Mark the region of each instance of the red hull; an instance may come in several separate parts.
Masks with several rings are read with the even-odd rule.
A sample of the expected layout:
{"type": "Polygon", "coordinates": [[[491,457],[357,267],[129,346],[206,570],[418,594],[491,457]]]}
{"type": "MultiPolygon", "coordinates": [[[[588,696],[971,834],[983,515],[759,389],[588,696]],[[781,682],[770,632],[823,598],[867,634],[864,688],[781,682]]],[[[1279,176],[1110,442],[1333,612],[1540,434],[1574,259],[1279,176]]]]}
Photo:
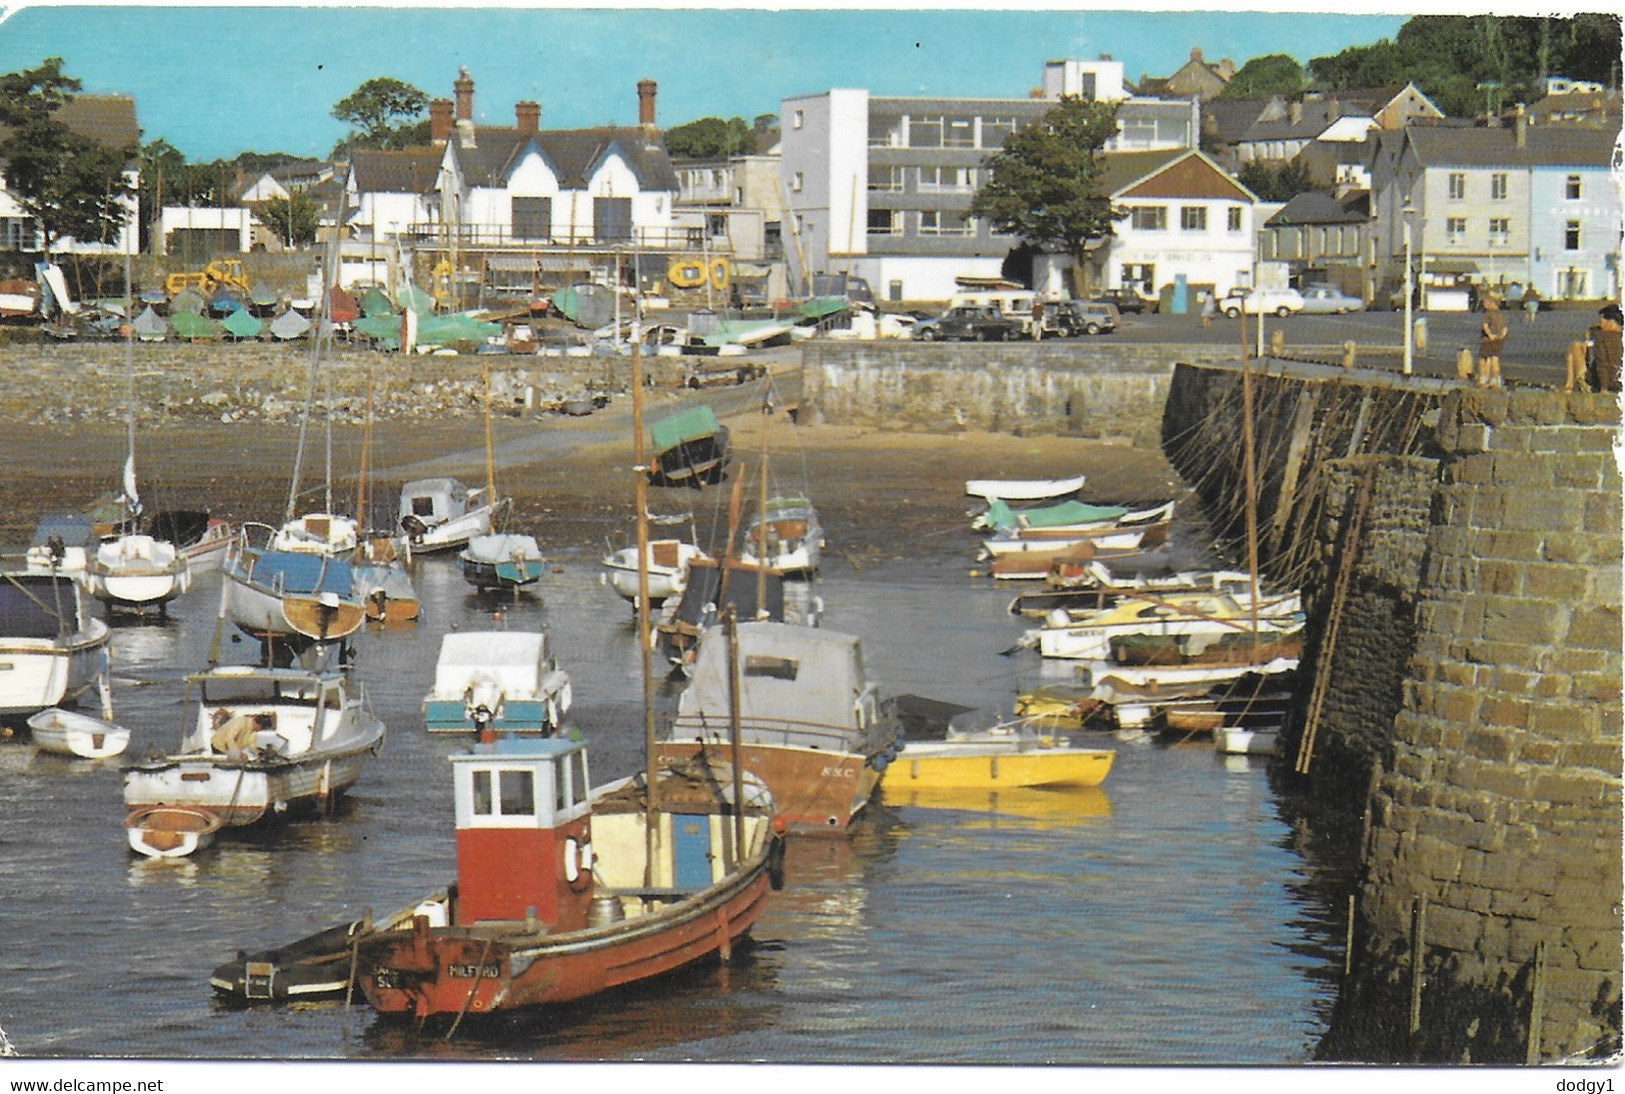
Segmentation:
{"type": "Polygon", "coordinates": [[[476,1015],[567,1002],[662,975],[716,955],[726,961],[761,913],[769,883],[765,858],[730,888],[720,890],[709,900],[670,906],[661,912],[600,927],[557,934],[525,931],[523,923],[512,924],[507,933],[499,926],[431,928],[421,919],[412,930],[361,945],[358,980],[370,1004],[381,1013],[417,1017],[476,1015]]]}
{"type": "MultiPolygon", "coordinates": [[[[844,833],[856,813],[866,805],[880,781],[880,773],[867,765],[864,756],[851,753],[746,744],[739,747],[743,769],[761,779],[772,793],[777,817],[792,832],[803,834],[822,832],[844,833]]],[[[699,741],[669,741],[660,743],[656,761],[659,766],[679,766],[702,752],[699,741]]],[[[712,745],[704,750],[708,756],[728,760],[732,751],[712,745]]]]}

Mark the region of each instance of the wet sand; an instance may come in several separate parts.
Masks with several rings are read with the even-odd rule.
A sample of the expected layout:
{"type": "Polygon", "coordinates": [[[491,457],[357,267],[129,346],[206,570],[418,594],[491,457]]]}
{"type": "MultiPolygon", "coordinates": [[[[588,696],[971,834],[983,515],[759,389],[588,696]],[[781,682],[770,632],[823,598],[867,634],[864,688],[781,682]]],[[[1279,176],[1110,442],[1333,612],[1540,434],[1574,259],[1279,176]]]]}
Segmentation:
{"type": "MultiPolygon", "coordinates": [[[[793,423],[783,409],[774,414],[764,436],[772,490],[804,492],[815,502],[831,535],[831,550],[857,567],[869,560],[945,552],[973,554],[965,513],[976,503],[962,492],[967,478],[1040,478],[1087,474],[1083,497],[1094,502],[1154,502],[1184,493],[1161,452],[1078,438],[964,432],[933,434],[793,423]]],[[[500,417],[491,424],[497,492],[515,499],[510,529],[534,534],[547,552],[594,551],[633,534],[631,400],[618,397],[606,408],[586,416],[500,417]]],[[[298,426],[170,420],[137,436],[138,484],[147,509],[202,508],[234,520],[281,521],[301,439],[298,426]]],[[[0,434],[0,544],[25,544],[40,516],[81,510],[101,495],[118,489],[127,443],[124,429],[103,423],[7,426],[0,434]]],[[[448,473],[474,486],[486,482],[485,422],[467,417],[443,420],[381,421],[368,432],[355,426],[334,427],[331,449],[334,506],[355,512],[362,467],[367,465],[373,511],[392,521],[398,487],[409,478],[448,473]]],[[[653,512],[694,511],[703,528],[725,528],[734,481],[743,477],[741,507],[748,514],[757,493],[764,440],[761,414],[743,413],[722,419],[732,431],[734,463],[727,482],[700,490],[651,488],[649,506],[653,512]]],[[[324,500],[329,435],[314,422],[305,432],[299,512],[320,509],[324,500]]]]}

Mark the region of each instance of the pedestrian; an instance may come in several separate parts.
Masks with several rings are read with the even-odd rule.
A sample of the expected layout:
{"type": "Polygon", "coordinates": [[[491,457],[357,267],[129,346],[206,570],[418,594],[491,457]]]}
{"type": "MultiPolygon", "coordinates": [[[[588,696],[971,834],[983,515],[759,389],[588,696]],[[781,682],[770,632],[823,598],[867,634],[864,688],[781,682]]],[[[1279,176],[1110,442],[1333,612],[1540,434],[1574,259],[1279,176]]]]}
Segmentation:
{"type": "Polygon", "coordinates": [[[1212,293],[1204,291],[1199,294],[1201,303],[1201,321],[1204,328],[1211,328],[1216,311],[1216,304],[1212,293]]]}
{"type": "Polygon", "coordinates": [[[1591,391],[1620,393],[1622,373],[1622,325],[1622,312],[1619,304],[1608,304],[1599,310],[1598,323],[1588,331],[1589,352],[1586,370],[1586,382],[1591,391]]]}
{"type": "Polygon", "coordinates": [[[1493,294],[1487,294],[1484,299],[1484,319],[1482,323],[1477,374],[1477,387],[1502,387],[1500,360],[1507,334],[1507,325],[1498,297],[1493,294]]]}
{"type": "Polygon", "coordinates": [[[1044,325],[1044,313],[1045,309],[1043,301],[1035,297],[1032,307],[1031,314],[1032,334],[1034,341],[1042,340],[1044,325]]]}
{"type": "Polygon", "coordinates": [[[1526,288],[1522,296],[1522,303],[1524,311],[1524,320],[1526,324],[1534,324],[1539,308],[1539,294],[1531,282],[1526,288]]]}

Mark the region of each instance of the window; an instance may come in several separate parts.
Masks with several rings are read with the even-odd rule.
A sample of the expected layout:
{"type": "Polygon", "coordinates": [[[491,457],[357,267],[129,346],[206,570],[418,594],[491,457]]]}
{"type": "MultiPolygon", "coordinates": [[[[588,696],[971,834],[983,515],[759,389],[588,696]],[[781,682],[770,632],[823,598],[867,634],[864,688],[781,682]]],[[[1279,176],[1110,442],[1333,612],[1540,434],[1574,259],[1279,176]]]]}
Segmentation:
{"type": "Polygon", "coordinates": [[[728,219],[726,214],[711,213],[706,215],[707,229],[707,234],[714,238],[724,238],[728,236],[728,219]]]}
{"type": "Polygon", "coordinates": [[[1186,231],[1207,231],[1207,206],[1188,206],[1181,206],[1181,230],[1186,231]]]}
{"type": "Polygon", "coordinates": [[[1466,174],[1461,172],[1451,172],[1448,177],[1448,196],[1450,200],[1465,200],[1466,174]]]}
{"type": "Polygon", "coordinates": [[[802,172],[798,171],[792,173],[791,188],[793,192],[801,192],[803,188],[804,177],[802,172]]]}
{"type": "Polygon", "coordinates": [[[1498,172],[1491,175],[1491,199],[1499,201],[1507,199],[1508,191],[1508,175],[1503,172],[1498,172]]]}
{"type": "Polygon", "coordinates": [[[944,236],[958,236],[973,235],[975,231],[975,222],[958,213],[942,211],[921,211],[920,216],[919,233],[923,235],[944,236]]]}
{"type": "Polygon", "coordinates": [[[1448,244],[1457,245],[1464,243],[1466,238],[1467,220],[1463,217],[1448,217],[1446,221],[1446,240],[1448,244]]]}
{"type": "Polygon", "coordinates": [[[971,168],[935,166],[923,166],[918,169],[919,173],[919,190],[924,191],[938,191],[966,192],[972,189],[971,168]]]}
{"type": "Polygon", "coordinates": [[[1227,209],[1227,230],[1232,233],[1240,233],[1243,229],[1243,221],[1242,214],[1243,210],[1238,206],[1234,206],[1227,209]]]}
{"type": "Polygon", "coordinates": [[[0,250],[13,251],[33,251],[38,249],[37,224],[31,217],[7,217],[0,219],[0,250]]]}
{"type": "Polygon", "coordinates": [[[869,171],[868,190],[872,192],[901,192],[904,188],[904,171],[902,167],[893,165],[871,165],[869,171]]]}
{"type": "Polygon", "coordinates": [[[802,129],[804,125],[804,111],[800,109],[795,109],[792,114],[792,128],[798,130],[802,129]]]}
{"type": "Polygon", "coordinates": [[[943,143],[945,147],[966,148],[974,147],[975,139],[974,118],[965,116],[949,117],[945,119],[943,143]]]}
{"type": "Polygon", "coordinates": [[[534,816],[536,811],[534,793],[534,773],[529,770],[482,770],[472,771],[472,812],[480,816],[534,816]],[[492,774],[496,775],[494,795],[492,774]]]}
{"type": "Polygon", "coordinates": [[[909,147],[918,148],[931,148],[942,147],[944,142],[943,124],[945,120],[940,116],[923,116],[916,118],[911,118],[909,124],[909,147]]]}
{"type": "Polygon", "coordinates": [[[1510,233],[1510,218],[1491,218],[1489,222],[1489,243],[1493,246],[1504,246],[1508,244],[1510,233]]]}
{"type": "Polygon", "coordinates": [[[1566,177],[1565,190],[1565,197],[1569,200],[1579,200],[1582,195],[1581,175],[1569,175],[1566,177]]]}
{"type": "Polygon", "coordinates": [[[1156,231],[1166,230],[1166,206],[1133,206],[1131,210],[1131,225],[1135,230],[1156,231]]]}
{"type": "Polygon", "coordinates": [[[871,115],[869,122],[868,143],[870,147],[903,147],[900,118],[871,115]]]}
{"type": "Polygon", "coordinates": [[[1127,117],[1120,120],[1120,146],[1126,148],[1149,147],[1155,144],[1158,136],[1156,119],[1140,117],[1127,117]]]}
{"type": "Polygon", "coordinates": [[[1001,149],[1008,138],[1018,127],[1017,118],[1002,116],[991,116],[983,118],[981,129],[981,148],[994,150],[1001,149]]]}
{"type": "Polygon", "coordinates": [[[1564,248],[1568,251],[1577,251],[1581,249],[1581,223],[1576,220],[1566,221],[1564,239],[1564,248]]]}
{"type": "Polygon", "coordinates": [[[778,679],[792,682],[796,680],[799,672],[799,662],[792,658],[764,655],[747,655],[743,669],[743,675],[747,677],[757,677],[778,679]]]}
{"type": "Polygon", "coordinates": [[[898,225],[898,217],[895,210],[870,208],[867,214],[867,234],[872,235],[890,236],[899,234],[898,225]]]}
{"type": "Polygon", "coordinates": [[[595,239],[607,242],[631,241],[633,228],[631,198],[595,197],[593,210],[595,239]]]}

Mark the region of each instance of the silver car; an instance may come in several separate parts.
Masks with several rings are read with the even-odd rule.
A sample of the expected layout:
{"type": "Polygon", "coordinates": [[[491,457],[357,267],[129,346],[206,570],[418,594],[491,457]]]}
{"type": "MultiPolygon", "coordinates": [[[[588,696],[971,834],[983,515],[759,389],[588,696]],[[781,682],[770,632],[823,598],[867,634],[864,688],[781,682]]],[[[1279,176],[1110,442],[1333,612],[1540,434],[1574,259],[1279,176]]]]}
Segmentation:
{"type": "Polygon", "coordinates": [[[1350,295],[1331,285],[1318,284],[1305,287],[1300,293],[1303,303],[1302,310],[1303,314],[1346,314],[1364,309],[1364,302],[1358,297],[1350,295]]]}

